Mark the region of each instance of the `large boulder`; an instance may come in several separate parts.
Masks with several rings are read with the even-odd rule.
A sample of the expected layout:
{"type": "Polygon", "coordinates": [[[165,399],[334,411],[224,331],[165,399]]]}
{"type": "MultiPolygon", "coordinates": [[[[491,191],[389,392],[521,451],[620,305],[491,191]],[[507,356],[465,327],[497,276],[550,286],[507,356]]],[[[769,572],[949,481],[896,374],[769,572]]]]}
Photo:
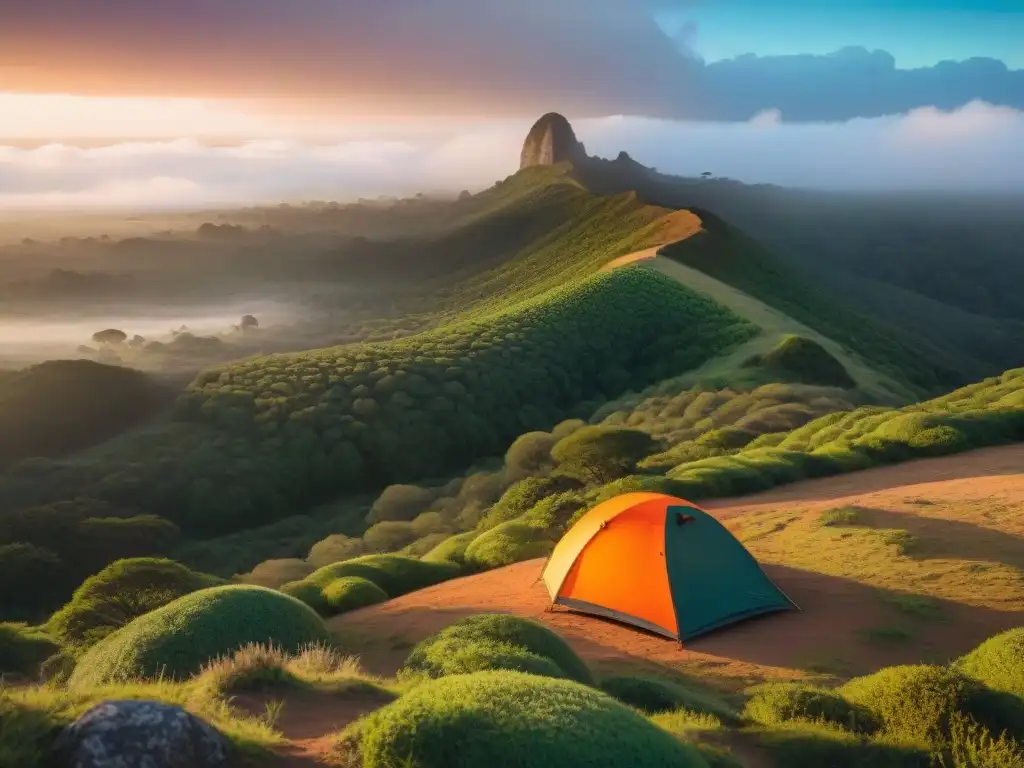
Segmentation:
{"type": "Polygon", "coordinates": [[[568,120],[558,113],[548,113],[539,119],[531,129],[524,143],[521,155],[521,169],[533,166],[553,165],[562,162],[576,162],[585,161],[587,157],[584,146],[579,142],[568,120]]]}
{"type": "Polygon", "coordinates": [[[228,764],[231,751],[230,742],[213,727],[180,707],[153,701],[115,700],[101,703],[93,707],[62,731],[54,745],[54,764],[66,768],[214,768],[228,764]]]}

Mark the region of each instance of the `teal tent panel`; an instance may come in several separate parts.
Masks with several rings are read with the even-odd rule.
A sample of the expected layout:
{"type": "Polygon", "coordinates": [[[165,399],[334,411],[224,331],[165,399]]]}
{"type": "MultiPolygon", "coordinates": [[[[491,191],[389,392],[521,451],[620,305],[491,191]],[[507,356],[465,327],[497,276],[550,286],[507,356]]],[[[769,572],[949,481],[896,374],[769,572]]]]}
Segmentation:
{"type": "Polygon", "coordinates": [[[668,507],[665,525],[665,552],[671,593],[676,612],[680,640],[686,640],[738,621],[762,614],[794,608],[793,603],[771,580],[744,546],[714,517],[694,507],[668,507]]]}

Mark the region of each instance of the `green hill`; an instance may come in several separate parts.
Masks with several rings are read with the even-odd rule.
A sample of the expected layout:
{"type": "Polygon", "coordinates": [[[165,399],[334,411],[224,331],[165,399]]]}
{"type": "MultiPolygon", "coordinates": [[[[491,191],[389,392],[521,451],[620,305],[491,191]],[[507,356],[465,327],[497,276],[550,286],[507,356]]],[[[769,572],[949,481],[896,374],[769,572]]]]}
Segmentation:
{"type": "Polygon", "coordinates": [[[520,432],[551,426],[570,416],[586,416],[607,399],[696,367],[756,333],[755,327],[678,283],[641,269],[597,275],[598,269],[614,257],[669,241],[679,231],[676,213],[644,204],[634,194],[596,197],[570,178],[566,168],[536,168],[517,175],[458,207],[457,225],[444,235],[430,235],[426,256],[463,249],[489,231],[499,251],[515,251],[495,266],[486,256],[436,282],[407,317],[411,325],[431,329],[395,340],[250,359],[203,372],[178,402],[177,421],[155,423],[67,463],[38,466],[9,473],[0,486],[0,498],[15,508],[81,496],[109,499],[169,518],[193,536],[251,528],[344,493],[449,472],[504,449],[520,432]],[[544,226],[522,229],[521,221],[538,217],[544,226]]]}
{"type": "Polygon", "coordinates": [[[18,372],[6,373],[0,378],[0,469],[26,457],[58,457],[78,451],[108,439],[154,413],[168,398],[150,378],[134,370],[81,360],[49,361],[18,372]]]}

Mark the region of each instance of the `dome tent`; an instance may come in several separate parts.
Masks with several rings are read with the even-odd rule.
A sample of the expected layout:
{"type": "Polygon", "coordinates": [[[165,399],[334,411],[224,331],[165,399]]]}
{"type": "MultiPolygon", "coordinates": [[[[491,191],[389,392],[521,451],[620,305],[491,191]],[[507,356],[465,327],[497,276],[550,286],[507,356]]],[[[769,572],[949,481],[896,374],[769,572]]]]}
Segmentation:
{"type": "Polygon", "coordinates": [[[578,611],[611,618],[681,641],[757,615],[795,608],[795,604],[775,585],[744,546],[713,517],[688,501],[657,493],[629,493],[611,499],[590,510],[561,539],[547,561],[542,576],[553,603],[578,611]]]}

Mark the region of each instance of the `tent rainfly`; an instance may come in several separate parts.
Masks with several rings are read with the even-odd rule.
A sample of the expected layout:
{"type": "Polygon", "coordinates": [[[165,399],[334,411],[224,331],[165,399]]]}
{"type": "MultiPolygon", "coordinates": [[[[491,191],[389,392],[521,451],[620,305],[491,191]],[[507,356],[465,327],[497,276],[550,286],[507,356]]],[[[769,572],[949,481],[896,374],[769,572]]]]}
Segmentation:
{"type": "Polygon", "coordinates": [[[716,519],[690,502],[658,493],[629,493],[610,499],[586,513],[556,545],[541,575],[554,605],[623,621],[681,642],[754,616],[797,607],[770,579],[747,549],[716,519]]]}

